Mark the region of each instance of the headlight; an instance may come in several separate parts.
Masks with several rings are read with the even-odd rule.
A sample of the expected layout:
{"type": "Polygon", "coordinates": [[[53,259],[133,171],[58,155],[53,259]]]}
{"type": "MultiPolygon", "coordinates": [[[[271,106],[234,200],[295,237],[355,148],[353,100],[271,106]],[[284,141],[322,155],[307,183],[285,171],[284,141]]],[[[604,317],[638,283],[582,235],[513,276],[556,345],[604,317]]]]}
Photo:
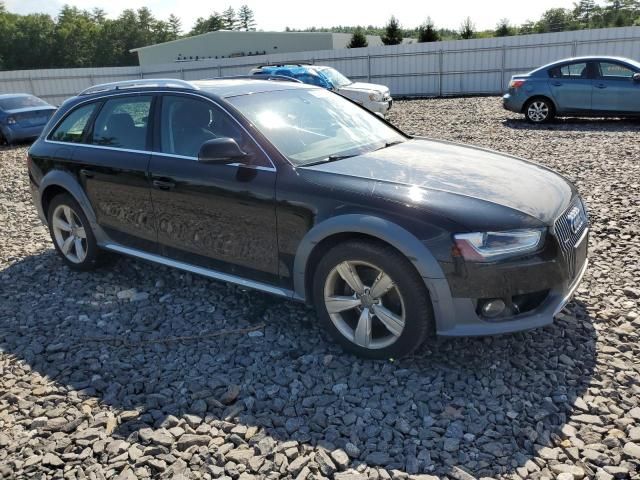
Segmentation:
{"type": "Polygon", "coordinates": [[[547,229],[524,229],[522,230],[517,230],[498,232],[479,232],[459,234],[454,235],[455,245],[457,249],[457,253],[467,260],[483,262],[496,260],[501,258],[524,254],[538,250],[542,245],[544,241],[544,234],[547,229]]]}
{"type": "Polygon", "coordinates": [[[8,125],[12,125],[17,123],[15,118],[13,117],[8,117],[6,118],[6,122],[8,125]]]}
{"type": "Polygon", "coordinates": [[[371,101],[375,101],[378,102],[383,100],[383,96],[381,93],[377,92],[374,92],[369,94],[369,98],[371,101]]]}

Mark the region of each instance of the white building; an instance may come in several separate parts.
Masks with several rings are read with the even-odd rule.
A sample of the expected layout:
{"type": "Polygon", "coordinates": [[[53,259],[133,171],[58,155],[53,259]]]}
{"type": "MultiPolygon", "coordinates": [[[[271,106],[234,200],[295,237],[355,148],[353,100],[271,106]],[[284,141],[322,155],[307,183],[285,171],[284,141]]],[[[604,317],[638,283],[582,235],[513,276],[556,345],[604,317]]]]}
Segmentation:
{"type": "MultiPolygon", "coordinates": [[[[353,35],[346,33],[316,32],[284,32],[232,31],[222,30],[184,38],[168,42],[132,49],[131,52],[137,52],[140,66],[189,61],[281,53],[338,49],[346,48],[353,35]]],[[[367,35],[368,46],[381,46],[382,42],[379,36],[367,35]]]]}

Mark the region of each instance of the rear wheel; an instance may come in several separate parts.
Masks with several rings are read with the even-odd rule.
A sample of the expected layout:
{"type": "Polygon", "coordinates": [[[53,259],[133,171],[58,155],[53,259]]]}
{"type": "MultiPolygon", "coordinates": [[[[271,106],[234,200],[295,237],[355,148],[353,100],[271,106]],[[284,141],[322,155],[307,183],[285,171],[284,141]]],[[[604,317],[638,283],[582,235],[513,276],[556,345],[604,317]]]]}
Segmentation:
{"type": "Polygon", "coordinates": [[[51,237],[56,250],[70,268],[83,271],[90,270],[98,266],[101,259],[101,253],[98,247],[89,222],[77,201],[70,194],[59,194],[51,200],[48,211],[48,223],[51,237]]]}
{"type": "Polygon", "coordinates": [[[330,250],[319,263],[314,274],[314,302],[321,320],[325,327],[346,350],[364,357],[381,359],[405,356],[414,351],[424,340],[432,328],[433,316],[429,296],[423,281],[409,261],[393,248],[372,242],[356,241],[338,245],[330,250]]]}
{"type": "Polygon", "coordinates": [[[524,112],[526,119],[530,122],[539,124],[548,122],[554,118],[555,114],[555,109],[552,103],[548,98],[541,97],[530,99],[525,106],[524,112]]]}

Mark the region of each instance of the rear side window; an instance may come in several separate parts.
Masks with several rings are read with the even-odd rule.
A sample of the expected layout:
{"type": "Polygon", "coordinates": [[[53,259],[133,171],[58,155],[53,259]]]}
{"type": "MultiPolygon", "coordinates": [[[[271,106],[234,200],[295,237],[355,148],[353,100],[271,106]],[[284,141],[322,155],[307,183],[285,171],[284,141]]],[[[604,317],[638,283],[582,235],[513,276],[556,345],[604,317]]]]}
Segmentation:
{"type": "Polygon", "coordinates": [[[553,78],[573,78],[577,79],[584,78],[588,78],[588,70],[586,62],[577,63],[569,64],[554,68],[549,71],[550,76],[553,78]]]}
{"type": "Polygon", "coordinates": [[[616,63],[606,62],[599,62],[600,72],[600,76],[604,79],[611,79],[615,80],[618,79],[627,80],[632,78],[635,72],[629,68],[620,64],[616,63]]]}
{"type": "Polygon", "coordinates": [[[68,115],[63,120],[54,131],[50,137],[51,140],[63,142],[78,143],[82,142],[83,132],[84,132],[88,122],[97,106],[96,102],[77,108],[68,115]]]}
{"type": "Polygon", "coordinates": [[[91,144],[138,150],[145,150],[146,144],[148,122],[152,96],[128,96],[107,100],[104,104],[95,121],[91,144]]]}

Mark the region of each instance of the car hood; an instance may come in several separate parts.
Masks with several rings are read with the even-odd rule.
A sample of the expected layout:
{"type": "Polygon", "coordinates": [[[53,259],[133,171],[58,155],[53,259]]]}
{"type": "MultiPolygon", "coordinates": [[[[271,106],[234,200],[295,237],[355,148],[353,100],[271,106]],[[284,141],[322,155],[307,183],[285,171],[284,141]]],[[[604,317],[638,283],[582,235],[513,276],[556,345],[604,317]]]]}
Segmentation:
{"type": "Polygon", "coordinates": [[[382,93],[383,94],[389,94],[389,88],[383,85],[369,83],[359,82],[355,82],[348,85],[338,88],[342,92],[366,92],[368,93],[373,91],[382,93]]]}
{"type": "Polygon", "coordinates": [[[443,193],[457,196],[453,204],[462,209],[468,208],[481,214],[482,210],[472,206],[471,199],[518,211],[549,226],[568,207],[576,190],[565,178],[545,167],[520,159],[488,150],[446,142],[423,139],[413,139],[403,143],[373,152],[329,163],[308,167],[317,171],[367,179],[374,182],[372,195],[383,196],[397,195],[401,190],[410,201],[412,196],[419,200],[415,202],[428,207],[430,190],[434,200],[443,205],[443,193]]]}

